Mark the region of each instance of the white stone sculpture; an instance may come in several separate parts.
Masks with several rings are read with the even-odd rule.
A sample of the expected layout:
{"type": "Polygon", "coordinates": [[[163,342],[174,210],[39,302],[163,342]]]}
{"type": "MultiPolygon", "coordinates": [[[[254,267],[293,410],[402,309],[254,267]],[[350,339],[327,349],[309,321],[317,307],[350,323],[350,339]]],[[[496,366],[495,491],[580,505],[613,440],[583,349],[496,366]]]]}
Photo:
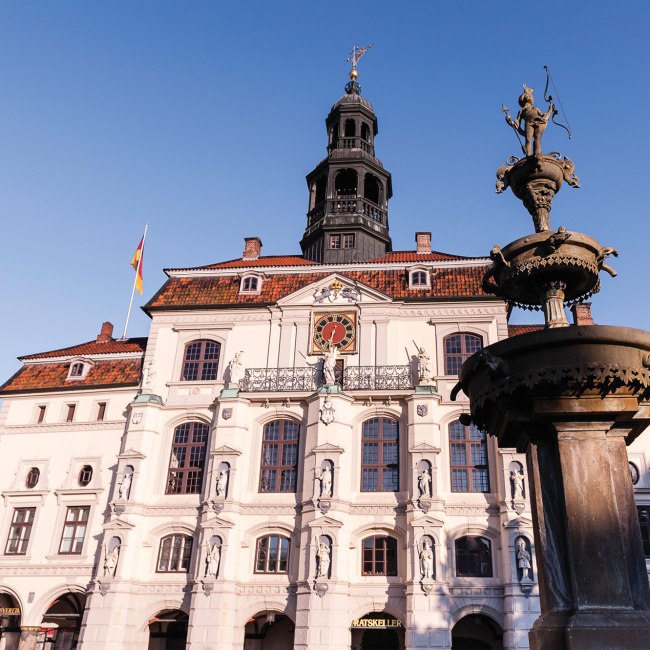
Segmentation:
{"type": "Polygon", "coordinates": [[[419,554],[421,575],[422,579],[433,578],[433,552],[429,545],[429,541],[425,538],[422,544],[422,548],[419,554]]]}
{"type": "Polygon", "coordinates": [[[155,373],[153,361],[149,361],[144,367],[142,371],[141,388],[150,388],[155,378],[156,373],[155,373]]]}
{"type": "Polygon", "coordinates": [[[321,487],[321,497],[332,497],[332,473],[328,462],[325,467],[321,471],[320,479],[321,487]]]}
{"type": "Polygon", "coordinates": [[[206,539],[206,553],[205,562],[206,564],[205,577],[212,577],[216,578],[218,573],[220,558],[220,548],[215,542],[211,548],[209,541],[206,539]]]}
{"type": "Polygon", "coordinates": [[[420,385],[431,385],[433,381],[433,372],[430,358],[424,347],[419,348],[418,357],[418,377],[420,385]]]}
{"type": "Polygon", "coordinates": [[[242,378],[243,370],[243,351],[238,351],[235,355],[231,361],[229,366],[230,374],[230,386],[239,387],[239,384],[242,378]]]}
{"type": "Polygon", "coordinates": [[[317,566],[316,577],[328,577],[330,565],[330,548],[328,543],[324,542],[320,542],[318,545],[317,558],[317,566]]]}
{"type": "Polygon", "coordinates": [[[321,409],[320,410],[320,416],[321,420],[325,425],[329,425],[334,421],[335,417],[335,410],[334,405],[332,401],[328,395],[324,401],[321,409]]]}
{"type": "Polygon", "coordinates": [[[119,485],[118,492],[119,498],[124,500],[128,499],[130,489],[132,481],[132,473],[125,469],[122,479],[121,483],[119,485]]]}
{"type": "Polygon", "coordinates": [[[531,556],[526,547],[525,539],[519,538],[516,543],[517,549],[517,565],[519,569],[521,569],[522,573],[521,580],[529,578],[529,571],[531,567],[531,556]]]}
{"type": "Polygon", "coordinates": [[[330,342],[327,350],[324,355],[323,364],[323,377],[325,385],[336,385],[335,371],[336,363],[338,356],[338,350],[337,346],[330,342]]]}
{"type": "Polygon", "coordinates": [[[421,472],[418,477],[418,489],[420,497],[430,497],[430,491],[431,477],[427,468],[423,468],[421,472]]]}
{"type": "Polygon", "coordinates": [[[119,545],[114,546],[113,550],[109,553],[108,548],[105,544],[104,565],[103,563],[104,577],[114,577],[119,557],[119,545]]]}
{"type": "Polygon", "coordinates": [[[510,473],[510,479],[513,491],[513,500],[518,501],[523,500],[524,477],[523,473],[518,471],[512,470],[510,473]]]}
{"type": "Polygon", "coordinates": [[[226,494],[228,478],[228,468],[222,468],[219,473],[216,483],[216,496],[219,497],[225,498],[226,494]]]}

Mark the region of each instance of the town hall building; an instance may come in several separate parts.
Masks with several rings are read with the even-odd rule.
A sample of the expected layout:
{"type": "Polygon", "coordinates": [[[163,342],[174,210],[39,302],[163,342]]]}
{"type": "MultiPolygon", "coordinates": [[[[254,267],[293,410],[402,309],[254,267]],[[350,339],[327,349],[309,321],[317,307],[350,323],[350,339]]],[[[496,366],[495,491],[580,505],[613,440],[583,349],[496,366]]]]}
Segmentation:
{"type": "MultiPolygon", "coordinates": [[[[227,261],[166,271],[168,280],[144,307],[151,320],[148,338],[116,339],[108,322],[90,342],[20,357],[22,368],[1,387],[0,449],[4,470],[0,476],[0,650],[280,650],[401,650],[421,648],[497,650],[528,648],[528,631],[540,610],[525,457],[503,448],[467,421],[468,403],[449,399],[463,361],[483,347],[531,328],[509,325],[507,305],[481,288],[491,260],[433,251],[430,231],[414,232],[414,250],[393,252],[389,227],[391,175],[377,156],[378,117],[353,76],[326,118],[327,154],[307,176],[308,208],[300,255],[264,255],[260,237],[246,237],[242,255],[227,261]]],[[[647,446],[636,442],[628,451],[646,546],[650,554],[650,487],[647,446]]],[[[588,305],[574,306],[574,323],[590,322],[588,305]]]]}

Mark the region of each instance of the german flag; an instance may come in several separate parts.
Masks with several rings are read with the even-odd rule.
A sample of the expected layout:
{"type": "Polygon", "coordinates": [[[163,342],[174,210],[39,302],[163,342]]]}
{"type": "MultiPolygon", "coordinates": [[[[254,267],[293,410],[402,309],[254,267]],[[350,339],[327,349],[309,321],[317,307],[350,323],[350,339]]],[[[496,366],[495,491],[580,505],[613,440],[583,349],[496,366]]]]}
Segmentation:
{"type": "Polygon", "coordinates": [[[135,252],[131,261],[131,265],[136,272],[135,287],[142,296],[143,290],[143,283],[142,274],[143,256],[144,240],[144,236],[143,236],[135,252]]]}

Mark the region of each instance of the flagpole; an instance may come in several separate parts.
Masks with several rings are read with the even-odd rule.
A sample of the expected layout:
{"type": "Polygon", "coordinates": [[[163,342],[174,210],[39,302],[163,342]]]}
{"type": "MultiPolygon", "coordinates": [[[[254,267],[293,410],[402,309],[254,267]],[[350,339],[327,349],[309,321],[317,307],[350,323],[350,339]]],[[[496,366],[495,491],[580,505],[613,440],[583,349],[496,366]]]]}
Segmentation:
{"type": "Polygon", "coordinates": [[[146,223],[142,240],[142,245],[140,251],[140,257],[138,261],[138,266],[136,269],[134,279],[127,315],[124,329],[122,339],[126,339],[127,330],[130,318],[136,285],[138,276],[141,272],[143,261],[143,257],[145,241],[148,227],[146,223]]]}

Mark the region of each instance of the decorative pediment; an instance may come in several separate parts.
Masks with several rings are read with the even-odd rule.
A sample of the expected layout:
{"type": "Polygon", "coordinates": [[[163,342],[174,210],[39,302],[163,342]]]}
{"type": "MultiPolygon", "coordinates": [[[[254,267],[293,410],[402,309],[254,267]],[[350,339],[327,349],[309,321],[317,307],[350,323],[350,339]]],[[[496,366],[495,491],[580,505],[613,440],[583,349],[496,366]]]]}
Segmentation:
{"type": "Polygon", "coordinates": [[[440,528],[444,525],[443,521],[428,515],[425,515],[412,520],[410,523],[411,526],[415,528],[440,528]]]}
{"type": "Polygon", "coordinates": [[[121,460],[142,460],[146,458],[146,456],[140,452],[136,451],[132,449],[130,449],[120,454],[116,457],[121,460]]]}
{"type": "Polygon", "coordinates": [[[327,307],[333,306],[342,307],[349,307],[359,303],[391,303],[391,298],[385,294],[360,282],[352,280],[342,274],[336,273],[325,277],[296,291],[278,300],[278,306],[305,305],[327,307]]]}
{"type": "Polygon", "coordinates": [[[322,516],[308,522],[308,526],[313,529],[314,528],[328,529],[337,528],[341,528],[343,525],[343,523],[329,516],[322,516]]]}
{"type": "Polygon", "coordinates": [[[229,456],[239,456],[242,452],[226,445],[222,445],[212,451],[212,455],[229,456]]]}
{"type": "Polygon", "coordinates": [[[119,518],[113,520],[108,522],[104,526],[104,531],[109,532],[117,533],[121,531],[129,531],[135,528],[135,525],[125,521],[119,518]]]}
{"type": "Polygon", "coordinates": [[[433,453],[440,453],[440,448],[434,446],[426,442],[423,442],[408,449],[410,453],[420,453],[424,454],[433,453]]]}
{"type": "Polygon", "coordinates": [[[532,520],[526,517],[517,517],[513,519],[503,523],[503,527],[507,529],[530,528],[532,527],[532,520]]]}
{"type": "Polygon", "coordinates": [[[322,453],[323,454],[340,454],[344,453],[344,449],[328,442],[326,442],[317,446],[312,449],[312,454],[322,453]]]}
{"type": "Polygon", "coordinates": [[[217,529],[232,528],[236,525],[230,521],[217,516],[213,516],[208,519],[202,523],[202,528],[212,528],[217,529]]]}

